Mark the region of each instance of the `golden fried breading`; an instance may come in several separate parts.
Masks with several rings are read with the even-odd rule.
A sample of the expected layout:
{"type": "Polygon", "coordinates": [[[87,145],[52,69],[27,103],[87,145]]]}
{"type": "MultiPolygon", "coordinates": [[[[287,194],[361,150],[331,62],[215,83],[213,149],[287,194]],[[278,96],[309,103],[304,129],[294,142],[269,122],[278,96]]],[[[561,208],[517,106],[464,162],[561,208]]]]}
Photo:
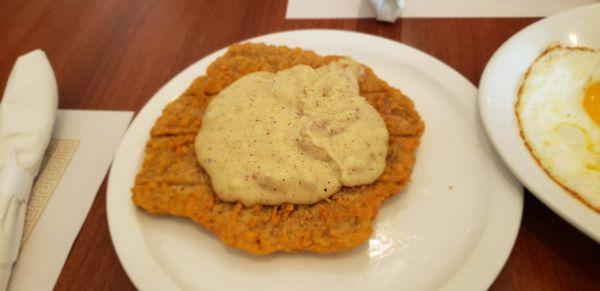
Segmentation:
{"type": "Polygon", "coordinates": [[[277,206],[256,205],[252,207],[245,207],[240,203],[230,203],[218,200],[210,185],[210,178],[196,161],[194,150],[194,139],[200,128],[204,110],[213,96],[242,76],[257,71],[275,72],[300,64],[318,67],[339,58],[335,56],[321,57],[310,51],[258,44],[245,43],[231,46],[226,54],[210,65],[205,76],[198,77],[181,96],[167,106],[151,131],[151,136],[146,147],[145,160],[132,189],[134,203],[151,214],[165,214],[186,217],[214,232],[224,243],[254,254],[266,254],[277,251],[309,251],[321,253],[339,252],[356,247],[369,238],[372,231],[371,222],[376,215],[382,202],[399,191],[409,180],[415,161],[415,154],[424,126],[410,99],[375,76],[371,69],[366,68],[365,74],[359,77],[360,95],[365,97],[382,116],[390,133],[388,154],[385,171],[375,183],[356,187],[344,187],[329,198],[311,205],[284,204],[277,206]]]}

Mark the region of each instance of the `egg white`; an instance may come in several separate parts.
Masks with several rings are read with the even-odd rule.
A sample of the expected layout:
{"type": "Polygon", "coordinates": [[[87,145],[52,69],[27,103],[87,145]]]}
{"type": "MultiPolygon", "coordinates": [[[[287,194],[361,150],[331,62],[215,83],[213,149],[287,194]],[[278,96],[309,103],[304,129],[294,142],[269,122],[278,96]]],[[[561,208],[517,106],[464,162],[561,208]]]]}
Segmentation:
{"type": "Polygon", "coordinates": [[[537,161],[553,179],[597,211],[600,211],[600,125],[593,121],[582,105],[587,85],[600,80],[600,50],[562,47],[553,47],[544,52],[531,66],[521,86],[516,107],[516,112],[522,135],[526,144],[537,161]]]}

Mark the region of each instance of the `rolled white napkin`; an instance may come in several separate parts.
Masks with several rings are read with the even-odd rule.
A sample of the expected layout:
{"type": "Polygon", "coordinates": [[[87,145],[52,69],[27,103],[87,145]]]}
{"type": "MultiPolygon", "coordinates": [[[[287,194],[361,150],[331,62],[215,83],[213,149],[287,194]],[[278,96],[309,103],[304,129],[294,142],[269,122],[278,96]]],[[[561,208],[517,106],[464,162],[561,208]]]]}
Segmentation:
{"type": "Polygon", "coordinates": [[[13,265],[16,260],[20,247],[27,204],[34,178],[38,173],[41,162],[50,139],[58,105],[58,93],[54,73],[44,52],[40,50],[36,50],[18,58],[9,77],[0,107],[0,290],[5,290],[8,284],[13,265]]]}
{"type": "Polygon", "coordinates": [[[395,22],[397,18],[401,15],[404,4],[404,0],[370,0],[376,12],[376,19],[380,21],[390,22],[391,23],[395,22]]]}

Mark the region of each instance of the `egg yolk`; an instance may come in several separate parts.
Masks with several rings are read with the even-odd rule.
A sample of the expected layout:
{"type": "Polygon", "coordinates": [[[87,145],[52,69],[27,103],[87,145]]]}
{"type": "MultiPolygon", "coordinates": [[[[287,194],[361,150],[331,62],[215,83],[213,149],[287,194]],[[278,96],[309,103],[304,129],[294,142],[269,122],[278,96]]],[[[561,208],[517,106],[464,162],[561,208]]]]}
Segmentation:
{"type": "Polygon", "coordinates": [[[587,86],[583,102],[583,106],[585,110],[591,118],[595,122],[600,125],[600,80],[587,86]]]}

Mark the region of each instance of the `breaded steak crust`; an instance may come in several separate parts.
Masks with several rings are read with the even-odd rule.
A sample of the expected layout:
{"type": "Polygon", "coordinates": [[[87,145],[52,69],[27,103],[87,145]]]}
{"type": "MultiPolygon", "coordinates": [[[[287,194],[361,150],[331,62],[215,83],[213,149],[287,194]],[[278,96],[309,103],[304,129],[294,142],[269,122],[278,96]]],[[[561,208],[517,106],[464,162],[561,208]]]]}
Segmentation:
{"type": "Polygon", "coordinates": [[[357,246],[369,238],[372,231],[371,224],[383,201],[397,193],[407,184],[415,162],[415,153],[424,129],[424,125],[410,100],[399,91],[380,79],[368,67],[359,79],[360,93],[382,116],[390,133],[388,152],[385,171],[375,183],[357,187],[345,187],[330,197],[311,205],[284,204],[277,206],[256,205],[252,207],[245,207],[240,203],[231,203],[220,201],[211,188],[209,177],[196,160],[194,148],[195,137],[200,129],[204,110],[212,98],[231,83],[249,73],[259,71],[276,72],[300,64],[305,64],[315,68],[339,58],[335,56],[322,57],[310,51],[279,46],[247,43],[231,46],[226,53],[210,65],[205,76],[198,77],[179,98],[167,105],[151,131],[151,136],[146,146],[145,159],[132,190],[134,203],[149,213],[186,217],[205,227],[214,233],[226,244],[254,254],[266,254],[278,251],[309,251],[321,253],[330,253],[348,250],[357,246]]]}

